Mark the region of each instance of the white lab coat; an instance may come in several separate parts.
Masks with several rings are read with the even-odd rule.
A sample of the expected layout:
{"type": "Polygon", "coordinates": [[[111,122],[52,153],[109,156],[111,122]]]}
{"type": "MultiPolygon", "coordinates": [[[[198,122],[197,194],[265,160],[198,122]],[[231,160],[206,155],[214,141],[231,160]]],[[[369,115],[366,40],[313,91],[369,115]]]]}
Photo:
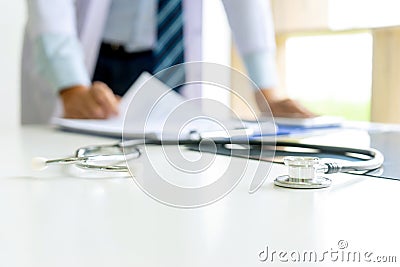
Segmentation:
{"type": "Polygon", "coordinates": [[[35,40],[40,34],[49,33],[77,35],[82,43],[85,57],[85,64],[89,73],[93,72],[96,59],[101,38],[102,30],[107,17],[106,13],[112,0],[59,0],[55,1],[41,0],[28,1],[29,9],[28,21],[26,29],[23,48],[22,65],[21,94],[21,123],[47,123],[56,111],[56,107],[61,108],[57,90],[53,88],[51,84],[39,74],[35,63],[34,44],[35,40]],[[40,13],[41,19],[38,18],[40,13]]]}
{"type": "MultiPolygon", "coordinates": [[[[22,61],[21,98],[21,123],[48,123],[50,118],[56,113],[60,113],[61,106],[56,89],[38,73],[35,62],[35,56],[33,51],[35,38],[41,34],[46,33],[66,34],[77,35],[82,43],[87,71],[91,75],[94,70],[103,31],[111,0],[28,0],[29,11],[28,21],[25,33],[22,61]]],[[[231,27],[234,33],[239,49],[242,53],[252,52],[267,48],[274,49],[275,42],[273,32],[272,20],[267,0],[223,0],[231,27]]],[[[201,61],[201,11],[201,0],[184,0],[185,20],[189,26],[185,25],[185,61],[201,61]]]]}

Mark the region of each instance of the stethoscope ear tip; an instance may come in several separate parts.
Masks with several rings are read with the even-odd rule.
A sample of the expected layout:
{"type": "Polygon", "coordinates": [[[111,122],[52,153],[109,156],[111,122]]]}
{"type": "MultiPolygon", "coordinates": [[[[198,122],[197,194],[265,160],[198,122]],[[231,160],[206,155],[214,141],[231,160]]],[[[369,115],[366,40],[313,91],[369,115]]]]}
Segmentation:
{"type": "Polygon", "coordinates": [[[37,157],[33,158],[31,163],[32,169],[36,171],[40,171],[46,169],[47,167],[47,159],[42,157],[37,157]]]}

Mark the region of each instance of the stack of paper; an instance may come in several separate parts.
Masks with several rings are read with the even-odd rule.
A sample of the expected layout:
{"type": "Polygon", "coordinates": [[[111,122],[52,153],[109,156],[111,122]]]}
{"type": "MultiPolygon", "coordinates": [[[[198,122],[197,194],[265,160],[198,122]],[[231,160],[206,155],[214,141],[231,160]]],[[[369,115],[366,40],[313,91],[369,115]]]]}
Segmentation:
{"type": "Polygon", "coordinates": [[[291,118],[275,117],[274,119],[276,124],[280,125],[291,126],[296,126],[300,127],[309,128],[328,127],[339,126],[343,123],[343,118],[335,116],[315,116],[317,117],[309,118],[291,118]]]}

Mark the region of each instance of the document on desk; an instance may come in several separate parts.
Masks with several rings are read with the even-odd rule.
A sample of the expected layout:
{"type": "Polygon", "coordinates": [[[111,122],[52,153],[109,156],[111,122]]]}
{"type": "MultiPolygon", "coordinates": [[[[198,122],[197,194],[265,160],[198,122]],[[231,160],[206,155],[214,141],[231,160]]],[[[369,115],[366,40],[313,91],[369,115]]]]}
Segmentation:
{"type": "Polygon", "coordinates": [[[322,116],[318,116],[311,118],[291,118],[275,117],[274,119],[277,125],[286,126],[300,127],[307,128],[315,128],[334,127],[339,126],[343,123],[343,118],[336,116],[328,116],[324,115],[322,116]]]}
{"type": "MultiPolygon", "coordinates": [[[[157,79],[152,77],[149,73],[143,73],[131,87],[121,100],[119,116],[104,120],[78,119],[52,118],[52,123],[62,129],[67,130],[85,133],[117,137],[121,137],[123,132],[124,137],[131,138],[169,138],[177,138],[176,132],[179,131],[179,138],[188,138],[193,132],[204,133],[216,133],[218,136],[224,128],[243,135],[251,135],[258,130],[254,125],[255,124],[231,119],[223,121],[223,127],[203,114],[199,103],[189,101],[157,79]]],[[[261,123],[262,133],[275,134],[275,125],[272,123],[261,123]]]]}

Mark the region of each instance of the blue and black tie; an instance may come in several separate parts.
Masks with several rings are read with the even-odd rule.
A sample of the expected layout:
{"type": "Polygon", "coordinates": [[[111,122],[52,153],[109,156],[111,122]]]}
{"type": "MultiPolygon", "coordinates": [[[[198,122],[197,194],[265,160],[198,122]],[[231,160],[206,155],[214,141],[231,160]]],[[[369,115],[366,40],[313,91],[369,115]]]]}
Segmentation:
{"type": "MultiPolygon", "coordinates": [[[[154,74],[177,64],[184,63],[184,47],[183,24],[182,0],[159,0],[158,3],[157,22],[158,30],[156,46],[154,50],[155,64],[153,71],[154,74]]],[[[184,67],[182,66],[178,68],[173,68],[173,71],[164,71],[158,78],[171,87],[175,87],[180,84],[184,83],[185,79],[185,74],[184,67]]]]}

